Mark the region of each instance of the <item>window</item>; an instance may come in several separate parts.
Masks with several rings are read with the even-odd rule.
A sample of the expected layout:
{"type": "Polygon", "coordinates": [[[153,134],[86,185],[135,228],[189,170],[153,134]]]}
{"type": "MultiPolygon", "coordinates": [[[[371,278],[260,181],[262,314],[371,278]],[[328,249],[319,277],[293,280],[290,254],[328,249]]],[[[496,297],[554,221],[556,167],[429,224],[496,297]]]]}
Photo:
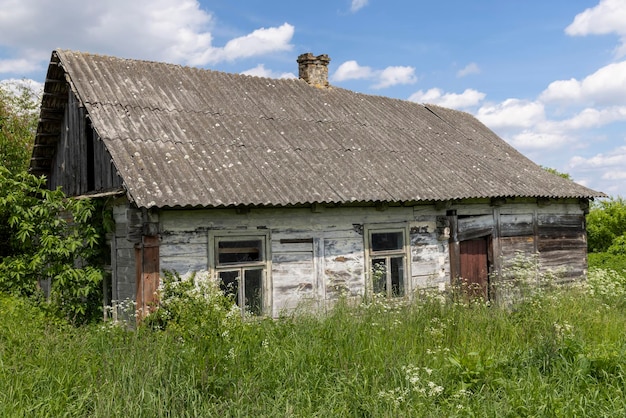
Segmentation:
{"type": "Polygon", "coordinates": [[[214,244],[214,252],[212,264],[220,283],[220,287],[227,295],[231,295],[243,312],[248,312],[254,315],[262,315],[266,310],[266,294],[267,290],[265,285],[267,268],[266,263],[266,235],[255,236],[225,235],[223,236],[214,236],[212,240],[214,244]]]}
{"type": "Polygon", "coordinates": [[[373,292],[385,295],[389,297],[403,297],[406,293],[406,267],[405,232],[403,228],[400,230],[369,230],[368,234],[369,242],[369,252],[368,254],[370,262],[373,292]]]}

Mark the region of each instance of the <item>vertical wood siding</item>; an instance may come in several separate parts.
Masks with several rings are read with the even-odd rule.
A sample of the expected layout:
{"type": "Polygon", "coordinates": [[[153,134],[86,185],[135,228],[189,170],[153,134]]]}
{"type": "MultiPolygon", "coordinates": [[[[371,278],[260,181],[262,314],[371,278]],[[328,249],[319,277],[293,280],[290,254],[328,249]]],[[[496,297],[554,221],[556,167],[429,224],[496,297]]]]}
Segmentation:
{"type": "Polygon", "coordinates": [[[74,196],[105,190],[112,190],[121,187],[122,182],[115,169],[110,155],[103,142],[87,121],[85,109],[79,105],[79,102],[71,90],[68,93],[68,104],[65,108],[64,118],[60,136],[58,140],[50,174],[48,178],[48,184],[51,189],[61,186],[64,192],[69,195],[74,196]]]}

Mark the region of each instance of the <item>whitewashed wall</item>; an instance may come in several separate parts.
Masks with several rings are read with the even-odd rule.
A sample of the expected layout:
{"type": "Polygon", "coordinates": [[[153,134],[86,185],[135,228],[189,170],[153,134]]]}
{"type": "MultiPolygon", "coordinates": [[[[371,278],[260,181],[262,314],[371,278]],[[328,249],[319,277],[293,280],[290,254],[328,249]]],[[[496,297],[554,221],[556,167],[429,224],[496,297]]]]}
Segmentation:
{"type": "MultiPolygon", "coordinates": [[[[389,207],[379,211],[373,207],[312,208],[253,209],[239,212],[234,209],[163,210],[151,216],[151,221],[159,223],[161,271],[168,270],[184,275],[209,272],[209,236],[211,231],[267,232],[270,252],[268,283],[273,316],[292,311],[299,306],[324,310],[343,293],[352,296],[364,295],[370,269],[366,264],[364,229],[393,224],[409,231],[408,247],[409,294],[424,288],[443,288],[450,283],[449,231],[446,214],[447,210],[456,210],[459,217],[459,228],[478,233],[497,233],[499,241],[496,255],[503,267],[520,251],[530,254],[539,253],[542,262],[549,266],[558,267],[564,263],[572,264],[575,275],[587,267],[584,253],[585,237],[580,235],[580,225],[575,225],[584,213],[576,201],[541,206],[532,201],[509,202],[495,207],[485,201],[440,207],[424,205],[412,207],[389,207]]],[[[115,206],[114,212],[117,228],[113,245],[115,296],[120,300],[134,297],[134,266],[133,243],[128,241],[130,231],[135,225],[140,212],[123,206],[115,206]]]]}
{"type": "Polygon", "coordinates": [[[447,242],[440,239],[432,206],[430,215],[420,214],[419,221],[415,219],[414,209],[410,207],[391,207],[381,211],[371,207],[343,208],[326,208],[314,213],[310,208],[294,209],[253,209],[246,213],[237,214],[235,210],[194,210],[164,211],[160,214],[161,238],[160,260],[162,270],[176,270],[180,275],[208,269],[208,230],[229,230],[244,231],[269,230],[271,254],[271,284],[273,315],[291,311],[299,306],[310,306],[321,309],[327,307],[343,293],[349,296],[356,296],[365,294],[368,270],[365,264],[363,226],[374,227],[378,224],[392,224],[402,227],[409,226],[411,247],[409,260],[411,275],[410,290],[447,283],[447,242]]]}

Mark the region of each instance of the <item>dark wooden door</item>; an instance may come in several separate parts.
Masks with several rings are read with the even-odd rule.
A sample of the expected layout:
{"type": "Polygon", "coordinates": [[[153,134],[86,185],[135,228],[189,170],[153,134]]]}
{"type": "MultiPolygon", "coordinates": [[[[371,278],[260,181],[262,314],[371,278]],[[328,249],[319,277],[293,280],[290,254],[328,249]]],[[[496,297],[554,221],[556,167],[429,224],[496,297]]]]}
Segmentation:
{"type": "Polygon", "coordinates": [[[464,289],[466,289],[468,296],[473,297],[482,297],[484,300],[488,300],[488,275],[489,271],[488,264],[488,253],[489,239],[485,237],[460,242],[460,275],[463,281],[464,289]]]}

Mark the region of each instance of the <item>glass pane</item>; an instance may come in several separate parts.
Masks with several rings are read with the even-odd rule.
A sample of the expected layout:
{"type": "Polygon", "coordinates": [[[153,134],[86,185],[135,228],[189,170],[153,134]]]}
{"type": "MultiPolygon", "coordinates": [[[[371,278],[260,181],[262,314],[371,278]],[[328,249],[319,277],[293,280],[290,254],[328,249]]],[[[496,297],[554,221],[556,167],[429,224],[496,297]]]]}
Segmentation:
{"type": "Polygon", "coordinates": [[[218,264],[228,264],[254,262],[263,260],[262,249],[262,239],[257,240],[219,241],[218,244],[218,264]]]}
{"type": "Polygon", "coordinates": [[[404,257],[393,257],[390,259],[391,271],[391,276],[392,296],[398,297],[400,296],[404,296],[404,257]]]}
{"type": "Polygon", "coordinates": [[[247,270],[244,272],[245,280],[244,290],[245,296],[245,302],[246,310],[255,315],[262,315],[262,282],[263,270],[259,269],[247,270]]]}
{"type": "Polygon", "coordinates": [[[372,259],[372,279],[373,289],[374,293],[386,293],[387,274],[386,259],[382,258],[378,259],[372,259]]]}
{"type": "Polygon", "coordinates": [[[220,288],[226,296],[232,297],[235,302],[239,305],[239,294],[238,290],[239,282],[239,270],[233,271],[223,271],[219,272],[220,288]]]}
{"type": "Polygon", "coordinates": [[[378,251],[401,250],[403,249],[403,234],[400,230],[400,232],[389,232],[371,233],[371,250],[375,252],[378,251]]]}

